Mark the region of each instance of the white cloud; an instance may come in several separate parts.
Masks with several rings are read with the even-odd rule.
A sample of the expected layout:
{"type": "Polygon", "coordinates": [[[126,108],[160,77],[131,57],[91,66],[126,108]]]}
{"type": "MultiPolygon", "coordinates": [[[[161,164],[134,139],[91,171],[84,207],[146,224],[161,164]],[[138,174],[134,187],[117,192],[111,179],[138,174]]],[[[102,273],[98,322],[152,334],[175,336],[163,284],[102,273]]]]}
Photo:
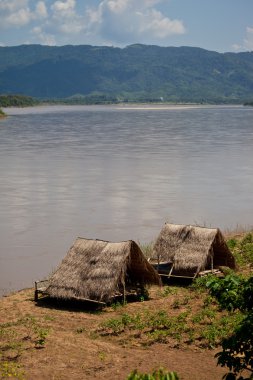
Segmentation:
{"type": "Polygon", "coordinates": [[[65,1],[57,1],[52,4],[51,9],[53,10],[54,14],[54,16],[59,17],[57,16],[66,17],[72,17],[75,12],[75,8],[76,4],[75,0],[67,0],[65,1]]]}
{"type": "Polygon", "coordinates": [[[76,1],[72,0],[60,1],[58,0],[53,3],[51,7],[52,13],[53,11],[52,17],[54,21],[54,28],[62,33],[66,34],[76,34],[80,33],[83,29],[83,20],[84,16],[82,17],[76,13],[76,1]]]}
{"type": "Polygon", "coordinates": [[[237,52],[242,51],[253,51],[253,27],[247,27],[246,30],[246,34],[244,39],[243,40],[242,44],[233,44],[232,46],[233,50],[237,52]]]}
{"type": "Polygon", "coordinates": [[[36,5],[36,14],[39,18],[43,18],[48,16],[46,5],[45,5],[44,1],[39,1],[36,5]]]}
{"type": "Polygon", "coordinates": [[[114,13],[118,14],[124,12],[127,8],[129,4],[129,0],[110,0],[106,2],[109,10],[114,13]]]}
{"type": "Polygon", "coordinates": [[[26,7],[28,4],[28,0],[0,0],[0,10],[6,11],[13,12],[18,9],[26,7]]]}
{"type": "Polygon", "coordinates": [[[32,18],[32,14],[29,9],[30,8],[22,8],[10,14],[5,18],[4,23],[7,26],[22,26],[28,24],[32,18]]]}
{"type": "Polygon", "coordinates": [[[233,43],[232,48],[235,52],[239,52],[242,48],[242,46],[238,44],[234,44],[233,43]]]}
{"type": "Polygon", "coordinates": [[[87,9],[86,15],[88,20],[88,26],[95,34],[99,34],[106,39],[117,41],[119,43],[131,43],[136,41],[146,43],[153,42],[157,43],[161,42],[165,42],[167,38],[173,35],[185,34],[185,28],[183,23],[181,20],[171,19],[155,8],[156,4],[163,2],[163,0],[103,0],[96,9],[87,9]]]}
{"type": "Polygon", "coordinates": [[[39,26],[32,28],[31,32],[33,35],[33,40],[35,36],[35,40],[38,41],[42,44],[51,46],[56,45],[55,35],[45,33],[40,26],[39,26]]]}
{"type": "Polygon", "coordinates": [[[0,8],[1,12],[0,17],[0,27],[6,28],[17,27],[21,27],[26,25],[33,21],[38,19],[47,17],[47,9],[44,1],[38,1],[36,5],[34,10],[31,10],[28,0],[0,0],[0,8]]]}
{"type": "Polygon", "coordinates": [[[156,37],[163,39],[171,35],[178,34],[185,34],[185,29],[183,23],[179,20],[172,20],[167,17],[164,17],[161,12],[160,12],[153,9],[148,12],[142,16],[142,24],[140,30],[142,34],[149,32],[156,37]]]}
{"type": "Polygon", "coordinates": [[[244,46],[246,50],[253,51],[253,27],[247,27],[246,32],[246,38],[244,40],[244,46]]]}
{"type": "Polygon", "coordinates": [[[81,0],[0,0],[0,29],[16,28],[23,29],[27,35],[32,32],[34,41],[43,42],[62,44],[69,43],[84,43],[122,45],[138,42],[143,43],[167,44],[169,36],[184,34],[185,30],[184,24],[181,20],[173,19],[157,6],[169,0],[101,0],[94,2],[90,1],[86,3],[81,0]],[[89,6],[84,3],[93,4],[89,6]],[[76,37],[73,42],[73,35],[76,37]]]}

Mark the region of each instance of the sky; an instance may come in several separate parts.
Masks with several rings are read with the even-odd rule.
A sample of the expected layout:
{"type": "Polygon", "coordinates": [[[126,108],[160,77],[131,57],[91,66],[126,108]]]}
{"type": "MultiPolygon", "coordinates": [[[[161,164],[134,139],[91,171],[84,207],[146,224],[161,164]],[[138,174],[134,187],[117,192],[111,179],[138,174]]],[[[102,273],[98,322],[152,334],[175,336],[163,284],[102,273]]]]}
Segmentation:
{"type": "Polygon", "coordinates": [[[137,43],[164,46],[193,46],[220,52],[253,51],[253,0],[39,0],[0,0],[0,46],[14,46],[23,44],[64,45],[90,45],[123,47],[137,43]]]}

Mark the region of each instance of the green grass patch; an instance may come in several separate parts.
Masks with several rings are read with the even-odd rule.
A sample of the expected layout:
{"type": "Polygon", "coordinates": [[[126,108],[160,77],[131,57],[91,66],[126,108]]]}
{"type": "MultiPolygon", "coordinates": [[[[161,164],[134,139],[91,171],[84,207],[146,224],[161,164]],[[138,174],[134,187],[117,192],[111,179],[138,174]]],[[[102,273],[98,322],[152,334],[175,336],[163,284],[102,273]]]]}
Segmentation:
{"type": "Polygon", "coordinates": [[[245,234],[242,238],[236,238],[236,237],[228,239],[227,242],[228,246],[233,254],[235,258],[237,265],[240,269],[245,269],[248,267],[252,268],[253,266],[253,233],[251,232],[245,234]]]}

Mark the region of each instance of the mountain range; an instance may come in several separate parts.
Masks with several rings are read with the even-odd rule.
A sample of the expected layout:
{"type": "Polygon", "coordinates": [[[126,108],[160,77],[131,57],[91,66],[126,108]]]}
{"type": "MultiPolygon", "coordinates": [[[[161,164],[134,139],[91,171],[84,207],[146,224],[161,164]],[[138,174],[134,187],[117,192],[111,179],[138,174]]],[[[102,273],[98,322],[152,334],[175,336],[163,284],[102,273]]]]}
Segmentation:
{"type": "Polygon", "coordinates": [[[162,47],[151,45],[134,44],[123,48],[83,45],[50,46],[34,45],[24,45],[12,47],[0,47],[0,94],[21,94],[35,97],[41,99],[80,98],[101,96],[122,101],[155,101],[178,102],[223,103],[241,103],[253,99],[253,52],[231,53],[220,53],[199,48],[189,47],[162,47]]]}

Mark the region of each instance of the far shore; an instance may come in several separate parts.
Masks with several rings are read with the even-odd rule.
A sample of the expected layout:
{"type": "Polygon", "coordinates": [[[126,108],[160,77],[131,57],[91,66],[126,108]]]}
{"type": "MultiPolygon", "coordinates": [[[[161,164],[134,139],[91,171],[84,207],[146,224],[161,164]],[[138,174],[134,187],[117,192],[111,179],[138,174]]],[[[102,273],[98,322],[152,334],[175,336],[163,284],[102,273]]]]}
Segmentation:
{"type": "Polygon", "coordinates": [[[6,117],[7,117],[6,113],[0,108],[0,119],[2,119],[6,117]]]}

